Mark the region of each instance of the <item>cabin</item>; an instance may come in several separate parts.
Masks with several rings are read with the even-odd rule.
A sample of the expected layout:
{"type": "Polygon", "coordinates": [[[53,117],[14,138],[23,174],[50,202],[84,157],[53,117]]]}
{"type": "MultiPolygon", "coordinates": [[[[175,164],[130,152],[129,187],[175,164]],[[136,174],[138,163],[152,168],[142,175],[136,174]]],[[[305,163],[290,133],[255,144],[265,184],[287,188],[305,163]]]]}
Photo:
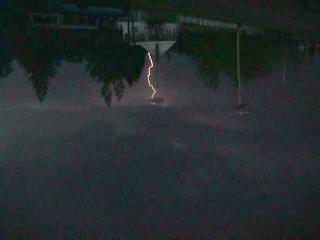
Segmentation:
{"type": "Polygon", "coordinates": [[[64,4],[60,10],[54,13],[31,13],[30,18],[31,23],[34,27],[43,28],[63,29],[80,30],[96,30],[99,26],[103,26],[107,25],[111,21],[113,21],[118,18],[126,16],[125,12],[120,9],[115,8],[99,7],[94,6],[85,8],[81,8],[77,5],[73,4],[64,4]]]}
{"type": "Polygon", "coordinates": [[[156,56],[156,60],[174,46],[177,41],[178,37],[179,25],[176,21],[165,21],[158,25],[149,26],[148,21],[148,13],[141,11],[132,11],[129,18],[123,18],[118,20],[117,23],[118,29],[120,29],[123,35],[123,39],[129,41],[132,45],[136,45],[140,46],[153,55],[156,56]]]}

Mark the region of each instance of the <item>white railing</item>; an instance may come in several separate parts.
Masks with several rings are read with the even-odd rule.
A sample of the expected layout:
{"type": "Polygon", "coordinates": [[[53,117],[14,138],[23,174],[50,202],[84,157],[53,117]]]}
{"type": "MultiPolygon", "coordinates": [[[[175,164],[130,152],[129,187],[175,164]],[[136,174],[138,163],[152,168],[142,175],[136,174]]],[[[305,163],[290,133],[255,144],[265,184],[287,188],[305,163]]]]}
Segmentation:
{"type": "MultiPolygon", "coordinates": [[[[220,21],[212,20],[201,18],[192,17],[188,16],[178,15],[177,17],[177,21],[180,23],[192,24],[201,26],[208,27],[218,28],[227,29],[236,30],[238,26],[234,23],[229,23],[220,21]]],[[[253,27],[245,26],[240,27],[245,31],[250,32],[254,32],[259,31],[253,27]]]]}
{"type": "MultiPolygon", "coordinates": [[[[62,29],[81,30],[94,30],[98,28],[99,23],[99,19],[97,19],[95,23],[91,25],[88,20],[83,24],[79,23],[80,24],[66,23],[63,15],[59,14],[51,14],[35,13],[30,15],[30,19],[32,26],[40,28],[62,29]],[[36,20],[38,19],[42,19],[50,19],[50,18],[54,21],[50,22],[44,22],[36,20]]],[[[81,18],[85,18],[83,17],[79,17],[79,19],[81,18]]]]}

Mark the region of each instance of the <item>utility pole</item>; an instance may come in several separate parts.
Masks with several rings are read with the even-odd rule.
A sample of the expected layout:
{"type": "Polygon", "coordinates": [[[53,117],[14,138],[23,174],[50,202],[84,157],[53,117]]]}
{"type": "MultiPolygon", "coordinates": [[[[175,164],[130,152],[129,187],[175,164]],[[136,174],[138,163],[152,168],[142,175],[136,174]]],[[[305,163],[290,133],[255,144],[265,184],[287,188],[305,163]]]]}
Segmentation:
{"type": "Polygon", "coordinates": [[[237,66],[237,70],[238,88],[238,105],[235,111],[241,115],[245,114],[249,114],[251,112],[247,109],[247,105],[242,103],[241,88],[241,52],[240,45],[241,35],[242,25],[240,22],[237,26],[237,66]]]}

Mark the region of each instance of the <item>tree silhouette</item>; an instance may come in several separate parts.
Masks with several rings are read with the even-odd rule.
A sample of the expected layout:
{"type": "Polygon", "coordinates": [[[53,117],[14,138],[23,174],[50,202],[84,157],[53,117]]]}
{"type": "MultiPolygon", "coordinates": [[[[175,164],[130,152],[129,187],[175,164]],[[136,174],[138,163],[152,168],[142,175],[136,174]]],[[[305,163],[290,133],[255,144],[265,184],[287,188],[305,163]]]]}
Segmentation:
{"type": "MultiPolygon", "coordinates": [[[[98,82],[102,84],[101,94],[110,106],[113,95],[120,100],[124,93],[126,84],[131,85],[138,80],[144,64],[144,51],[140,47],[132,46],[128,43],[123,41],[122,36],[118,30],[101,28],[96,31],[71,31],[33,28],[30,23],[29,18],[30,12],[45,11],[50,11],[57,8],[66,2],[58,0],[48,1],[29,1],[15,0],[8,3],[6,10],[0,9],[0,19],[8,24],[8,29],[2,28],[0,30],[1,41],[0,46],[1,53],[0,58],[0,77],[6,77],[12,70],[11,64],[14,59],[23,67],[28,75],[28,79],[33,85],[35,93],[40,101],[44,101],[49,89],[49,81],[54,79],[58,68],[62,62],[82,63],[86,63],[86,73],[98,82]]],[[[99,5],[97,1],[75,1],[74,3],[78,4],[99,5]]]]}
{"type": "MultiPolygon", "coordinates": [[[[105,99],[108,105],[110,105],[113,94],[110,92],[114,91],[114,96],[119,100],[122,98],[125,88],[124,80],[130,85],[137,81],[144,65],[144,56],[145,52],[142,48],[134,46],[130,46],[129,43],[125,42],[121,39],[111,39],[105,38],[103,44],[92,44],[97,47],[90,50],[87,60],[88,62],[86,72],[99,83],[102,83],[102,87],[101,94],[105,99]]],[[[99,42],[99,38],[95,40],[99,42]]]]}
{"type": "Polygon", "coordinates": [[[12,64],[13,59],[8,49],[4,48],[6,47],[0,42],[0,79],[6,77],[13,71],[12,64]]]}
{"type": "MultiPolygon", "coordinates": [[[[0,17],[7,19],[7,23],[11,24],[8,31],[1,32],[5,43],[12,51],[8,52],[3,51],[0,72],[1,76],[6,76],[10,73],[12,60],[16,59],[25,69],[40,101],[43,101],[48,91],[49,79],[53,79],[60,64],[65,61],[76,63],[86,62],[86,73],[96,81],[102,84],[101,95],[109,101],[114,95],[118,100],[123,96],[126,84],[131,85],[138,80],[144,64],[145,51],[139,47],[131,45],[127,42],[123,41],[122,36],[116,29],[99,29],[98,31],[90,32],[37,29],[32,28],[28,23],[28,8],[34,6],[30,1],[15,0],[10,5],[10,10],[0,17]]],[[[204,31],[200,32],[183,31],[179,36],[176,51],[189,55],[197,65],[200,74],[208,87],[216,89],[219,85],[219,76],[222,72],[236,81],[236,34],[232,31],[204,31]]],[[[253,36],[242,34],[241,41],[241,65],[243,82],[268,74],[271,64],[278,60],[276,42],[266,34],[253,36]]],[[[45,3],[37,0],[39,4],[36,9],[41,8],[53,8],[64,3],[59,0],[50,1],[45,3]]],[[[160,27],[163,20],[158,16],[148,18],[148,25],[154,29],[154,26],[160,27]]],[[[79,4],[90,5],[92,1],[75,1],[79,4]]]]}
{"type": "Polygon", "coordinates": [[[48,92],[49,79],[54,77],[56,73],[57,68],[60,64],[60,56],[57,47],[54,40],[54,35],[47,34],[39,32],[38,31],[24,40],[24,45],[16,48],[17,59],[19,64],[23,66],[29,77],[29,79],[32,83],[39,101],[43,102],[48,92]]]}
{"type": "MultiPolygon", "coordinates": [[[[208,87],[217,88],[219,85],[218,76],[222,72],[236,81],[236,33],[229,31],[224,32],[220,31],[212,32],[207,31],[201,32],[185,32],[180,33],[179,41],[175,50],[181,53],[188,54],[197,65],[199,73],[208,87]]],[[[243,83],[245,83],[254,78],[268,75],[271,65],[279,60],[279,52],[277,49],[277,40],[265,35],[258,35],[252,36],[244,34],[242,35],[241,56],[242,65],[241,63],[243,83]]]]}

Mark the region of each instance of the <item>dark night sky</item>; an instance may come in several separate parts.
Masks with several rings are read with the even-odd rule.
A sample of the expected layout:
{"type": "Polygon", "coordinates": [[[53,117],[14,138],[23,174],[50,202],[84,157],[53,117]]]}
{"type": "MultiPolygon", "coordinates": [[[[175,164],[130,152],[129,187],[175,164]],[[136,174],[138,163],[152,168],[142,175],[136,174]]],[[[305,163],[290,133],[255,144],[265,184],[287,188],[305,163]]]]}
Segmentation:
{"type": "Polygon", "coordinates": [[[316,64],[290,63],[288,71],[290,101],[286,101],[285,88],[281,82],[281,66],[275,66],[271,76],[251,82],[243,91],[245,101],[249,103],[253,111],[251,115],[241,117],[232,112],[236,102],[236,89],[227,78],[218,90],[206,89],[199,77],[192,62],[182,55],[174,54],[170,61],[163,56],[158,71],[153,71],[153,78],[159,83],[158,96],[165,99],[165,106],[150,106],[147,99],[152,93],[147,85],[144,69],[139,83],[126,90],[124,98],[108,110],[99,96],[100,86],[83,73],[83,65],[63,64],[55,78],[50,81],[49,93],[44,104],[39,104],[34,94],[32,86],[19,66],[7,79],[2,79],[0,83],[0,156],[1,218],[5,236],[19,227],[24,234],[37,238],[67,239],[76,236],[138,236],[143,238],[176,235],[231,237],[247,239],[258,234],[270,234],[271,238],[280,234],[291,239],[309,233],[315,237],[320,217],[318,203],[320,199],[319,188],[319,153],[317,146],[319,135],[319,85],[316,81],[319,76],[316,64]]]}

